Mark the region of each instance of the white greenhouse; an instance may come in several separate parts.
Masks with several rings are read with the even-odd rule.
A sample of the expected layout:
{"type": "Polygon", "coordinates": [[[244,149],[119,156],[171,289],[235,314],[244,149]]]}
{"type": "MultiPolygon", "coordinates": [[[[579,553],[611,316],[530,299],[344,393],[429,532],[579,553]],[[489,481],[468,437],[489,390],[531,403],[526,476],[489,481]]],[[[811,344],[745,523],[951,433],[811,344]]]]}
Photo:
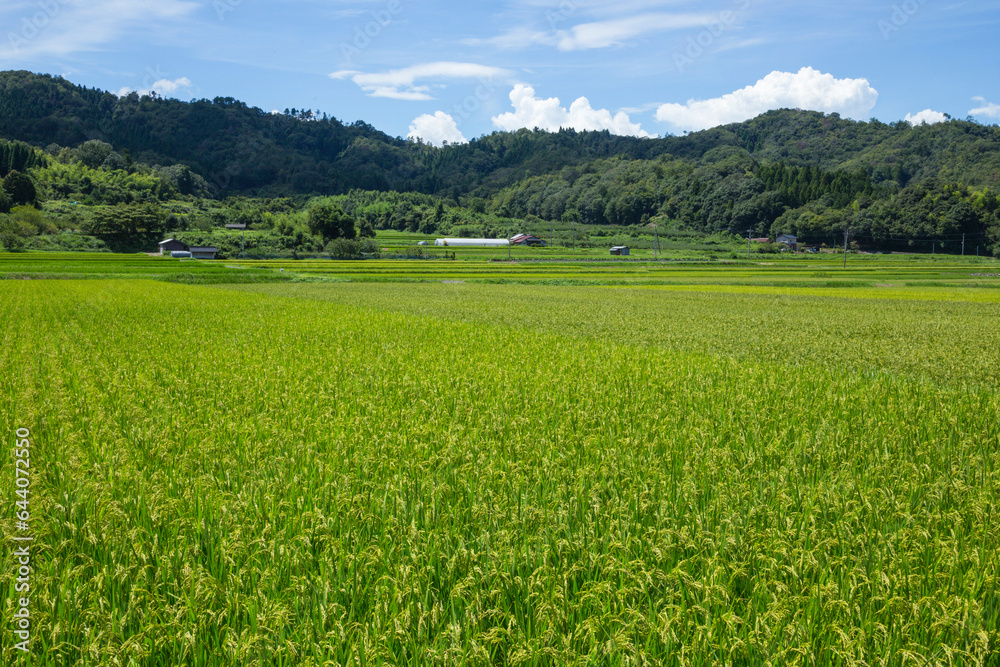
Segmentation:
{"type": "Polygon", "coordinates": [[[509,240],[505,239],[446,238],[435,239],[435,246],[450,246],[454,247],[467,246],[492,247],[505,247],[510,245],[509,240]]]}

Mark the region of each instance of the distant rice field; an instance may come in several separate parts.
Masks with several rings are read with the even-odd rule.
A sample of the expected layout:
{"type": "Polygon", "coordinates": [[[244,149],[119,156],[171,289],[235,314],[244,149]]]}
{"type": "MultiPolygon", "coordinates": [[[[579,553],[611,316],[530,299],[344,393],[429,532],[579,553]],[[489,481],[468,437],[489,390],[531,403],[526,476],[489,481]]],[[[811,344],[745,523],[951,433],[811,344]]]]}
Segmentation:
{"type": "Polygon", "coordinates": [[[755,289],[777,287],[829,288],[834,287],[874,287],[884,291],[896,288],[970,287],[983,288],[1000,286],[1000,277],[991,273],[998,265],[996,260],[972,258],[930,261],[916,256],[881,257],[863,256],[850,258],[848,268],[841,268],[841,260],[829,256],[804,258],[792,258],[762,262],[727,262],[679,259],[659,262],[626,258],[610,258],[533,260],[525,259],[485,261],[403,260],[332,261],[326,260],[270,260],[237,262],[240,267],[290,271],[304,278],[343,282],[438,282],[444,280],[504,284],[593,285],[740,285],[755,289]]]}

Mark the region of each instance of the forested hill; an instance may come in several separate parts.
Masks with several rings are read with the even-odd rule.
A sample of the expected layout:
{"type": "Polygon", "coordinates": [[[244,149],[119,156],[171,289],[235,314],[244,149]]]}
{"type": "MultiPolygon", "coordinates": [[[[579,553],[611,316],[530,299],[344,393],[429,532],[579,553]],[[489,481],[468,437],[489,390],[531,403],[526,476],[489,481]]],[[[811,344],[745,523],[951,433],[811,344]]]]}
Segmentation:
{"type": "Polygon", "coordinates": [[[465,144],[437,149],[388,135],[361,121],[350,124],[314,111],[291,109],[275,115],[227,97],[186,102],[132,94],[120,98],[109,92],[77,86],[59,77],[12,71],[0,73],[0,137],[46,146],[75,147],[90,139],[101,139],[140,162],[163,165],[184,164],[206,179],[219,194],[279,195],[347,192],[352,189],[416,191],[456,196],[464,193],[487,198],[530,177],[555,173],[566,167],[583,167],[596,160],[609,158],[701,162],[726,146],[758,163],[818,167],[824,171],[865,171],[873,184],[902,188],[914,181],[943,178],[975,187],[997,184],[1000,167],[1000,130],[964,120],[914,128],[907,123],[857,122],[815,112],[784,110],[770,112],[749,121],[677,137],[646,139],[613,136],[606,132],[533,132],[493,133],[465,144]]]}
{"type": "MultiPolygon", "coordinates": [[[[0,216],[19,204],[62,201],[82,204],[81,216],[100,206],[146,206],[149,220],[168,219],[162,209],[178,198],[224,201],[254,196],[270,203],[248,205],[261,220],[274,213],[272,199],[291,196],[300,203],[310,195],[341,195],[346,211],[372,228],[422,229],[479,225],[468,232],[487,235],[514,221],[643,227],[653,224],[697,232],[772,235],[791,232],[812,243],[836,243],[847,229],[859,243],[878,248],[951,248],[966,241],[1000,256],[1000,128],[964,120],[912,127],[907,123],[858,122],[816,112],[778,109],[748,121],[681,136],[646,139],[572,130],[497,132],[460,145],[437,148],[385,134],[363,122],[348,123],[307,109],[272,114],[230,98],[187,102],[133,94],[123,96],[76,86],[61,78],[24,72],[0,72],[0,216]]],[[[0,219],[0,234],[45,228],[45,224],[0,219]]],[[[192,225],[219,226],[224,219],[195,219],[192,225]]],[[[308,236],[301,221],[281,228],[308,236]]],[[[54,226],[77,224],[61,217],[54,226]]],[[[242,203],[231,213],[244,216],[242,203]]]]}
{"type": "Polygon", "coordinates": [[[395,161],[375,159],[376,168],[363,167],[369,154],[405,154],[405,141],[387,135],[362,122],[345,125],[334,118],[313,118],[306,112],[271,114],[228,97],[188,102],[131,94],[120,98],[112,93],[73,85],[62,78],[20,71],[0,73],[0,136],[44,147],[52,143],[71,148],[91,139],[104,140],[120,152],[126,150],[139,162],[165,165],[183,163],[208,180],[220,193],[265,190],[295,192],[339,191],[353,187],[389,187],[395,161]]]}

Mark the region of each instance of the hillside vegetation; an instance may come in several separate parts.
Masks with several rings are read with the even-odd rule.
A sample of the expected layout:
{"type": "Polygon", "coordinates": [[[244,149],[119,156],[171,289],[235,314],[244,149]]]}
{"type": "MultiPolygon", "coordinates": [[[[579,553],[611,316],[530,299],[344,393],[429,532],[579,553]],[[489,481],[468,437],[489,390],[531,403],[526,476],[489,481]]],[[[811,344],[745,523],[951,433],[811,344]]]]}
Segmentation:
{"type": "Polygon", "coordinates": [[[76,86],[62,78],[25,72],[0,72],[0,138],[0,173],[4,178],[0,224],[4,246],[87,244],[78,239],[37,240],[65,229],[79,230],[116,249],[147,247],[154,237],[187,230],[216,231],[235,219],[280,239],[265,245],[276,253],[318,251],[331,240],[308,228],[311,197],[338,197],[338,204],[363,227],[476,235],[558,223],[647,229],[649,225],[680,231],[766,236],[792,232],[809,244],[840,244],[847,229],[855,242],[874,249],[960,252],[961,242],[1000,255],[1000,129],[966,120],[912,128],[908,123],[858,122],[816,112],[777,110],[745,122],[676,137],[646,139],[572,130],[497,132],[460,145],[437,148],[385,134],[360,121],[349,124],[309,109],[272,114],[230,98],[183,101],[133,94],[118,98],[113,93],[76,86]],[[38,208],[42,216],[10,212],[24,205],[38,208]],[[31,199],[26,176],[36,191],[31,199]]]}

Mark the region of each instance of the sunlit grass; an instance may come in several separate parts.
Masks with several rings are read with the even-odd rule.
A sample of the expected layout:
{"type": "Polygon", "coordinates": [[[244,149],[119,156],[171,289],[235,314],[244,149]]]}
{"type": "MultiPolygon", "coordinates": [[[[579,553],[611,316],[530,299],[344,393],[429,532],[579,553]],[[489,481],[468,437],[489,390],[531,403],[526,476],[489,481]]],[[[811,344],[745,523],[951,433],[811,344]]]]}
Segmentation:
{"type": "Polygon", "coordinates": [[[1000,386],[1000,365],[996,364],[1000,341],[1000,307],[995,290],[927,288],[810,288],[717,286],[635,287],[556,287],[527,285],[425,284],[298,285],[234,287],[285,296],[339,303],[406,314],[420,314],[481,325],[498,325],[515,330],[529,330],[608,342],[743,359],[756,364],[777,364],[791,372],[818,366],[858,373],[890,373],[916,380],[1000,386]],[[941,298],[953,290],[955,300],[941,298]]]}
{"type": "Polygon", "coordinates": [[[651,289],[691,292],[702,292],[726,294],[749,294],[779,296],[856,298],[874,300],[936,301],[1000,304],[1000,290],[976,288],[948,287],[931,287],[917,286],[910,288],[902,284],[885,283],[871,286],[866,285],[864,289],[832,287],[765,286],[761,285],[671,285],[655,286],[651,289]]]}
{"type": "MultiPolygon", "coordinates": [[[[38,544],[34,664],[365,665],[734,664],[990,664],[999,659],[997,572],[1000,447],[996,304],[886,301],[875,311],[858,309],[859,299],[773,294],[697,294],[662,290],[471,285],[292,285],[228,288],[124,280],[1,281],[0,428],[31,427],[36,441],[34,523],[38,544]]],[[[0,581],[11,591],[14,568],[7,552],[0,581]]],[[[3,658],[11,664],[17,655],[5,641],[3,658]]],[[[13,478],[5,456],[0,477],[13,478]]]]}

